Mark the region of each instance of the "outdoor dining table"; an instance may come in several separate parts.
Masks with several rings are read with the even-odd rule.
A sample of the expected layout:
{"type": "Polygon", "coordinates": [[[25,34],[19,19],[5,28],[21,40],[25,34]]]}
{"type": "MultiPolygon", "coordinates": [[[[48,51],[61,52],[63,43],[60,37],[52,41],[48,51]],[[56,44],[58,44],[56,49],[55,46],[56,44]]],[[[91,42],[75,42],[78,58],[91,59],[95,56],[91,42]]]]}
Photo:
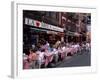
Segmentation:
{"type": "Polygon", "coordinates": [[[71,47],[66,47],[65,52],[67,57],[68,52],[69,53],[73,54],[72,55],[76,52],[75,48],[71,47]]]}
{"type": "Polygon", "coordinates": [[[50,62],[53,60],[53,56],[52,52],[45,52],[45,68],[49,63],[50,62]]]}
{"type": "Polygon", "coordinates": [[[61,59],[64,59],[65,55],[65,49],[58,49],[58,53],[60,54],[61,59]]]}

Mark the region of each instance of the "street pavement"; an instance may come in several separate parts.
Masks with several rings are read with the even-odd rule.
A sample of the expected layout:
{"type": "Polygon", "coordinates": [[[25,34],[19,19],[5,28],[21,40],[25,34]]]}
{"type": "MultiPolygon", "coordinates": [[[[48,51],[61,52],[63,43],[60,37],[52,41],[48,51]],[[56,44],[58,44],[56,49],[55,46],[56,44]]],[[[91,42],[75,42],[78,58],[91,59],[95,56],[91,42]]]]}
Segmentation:
{"type": "Polygon", "coordinates": [[[68,59],[66,59],[59,64],[55,66],[57,67],[55,68],[59,67],[75,67],[86,66],[90,66],[91,64],[91,53],[89,52],[84,51],[80,54],[78,53],[72,56],[68,59]]]}

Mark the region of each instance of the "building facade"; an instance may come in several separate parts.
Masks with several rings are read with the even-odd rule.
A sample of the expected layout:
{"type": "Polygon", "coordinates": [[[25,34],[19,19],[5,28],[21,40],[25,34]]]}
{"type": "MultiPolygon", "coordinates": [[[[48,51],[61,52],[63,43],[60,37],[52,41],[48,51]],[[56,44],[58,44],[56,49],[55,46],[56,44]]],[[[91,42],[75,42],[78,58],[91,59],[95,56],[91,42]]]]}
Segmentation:
{"type": "Polygon", "coordinates": [[[77,42],[90,41],[90,35],[91,31],[89,30],[91,25],[90,26],[91,22],[90,24],[91,21],[90,16],[92,16],[88,13],[79,13],[63,12],[47,11],[35,11],[27,10],[23,10],[23,46],[25,53],[28,47],[29,48],[33,46],[31,45],[38,45],[38,43],[45,44],[45,41],[47,41],[51,44],[56,44],[54,43],[58,40],[66,42],[77,42]],[[86,27],[89,26],[88,28],[86,27]]]}

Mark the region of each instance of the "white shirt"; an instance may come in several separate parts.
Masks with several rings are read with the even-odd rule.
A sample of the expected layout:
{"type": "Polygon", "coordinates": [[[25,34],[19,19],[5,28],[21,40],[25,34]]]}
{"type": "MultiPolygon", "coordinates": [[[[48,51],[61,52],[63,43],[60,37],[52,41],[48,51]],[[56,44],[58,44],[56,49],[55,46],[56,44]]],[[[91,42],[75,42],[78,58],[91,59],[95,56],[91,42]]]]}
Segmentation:
{"type": "Polygon", "coordinates": [[[43,61],[44,59],[44,52],[39,51],[35,52],[38,54],[38,59],[39,61],[43,61]]]}
{"type": "Polygon", "coordinates": [[[58,50],[54,48],[52,53],[54,54],[58,54],[58,50]]]}

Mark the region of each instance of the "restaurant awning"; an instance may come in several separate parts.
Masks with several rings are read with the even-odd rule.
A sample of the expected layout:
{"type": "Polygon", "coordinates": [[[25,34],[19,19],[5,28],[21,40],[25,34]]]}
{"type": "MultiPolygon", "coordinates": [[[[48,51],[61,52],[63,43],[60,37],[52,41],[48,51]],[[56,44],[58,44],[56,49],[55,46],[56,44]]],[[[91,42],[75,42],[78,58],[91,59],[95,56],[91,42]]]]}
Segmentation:
{"type": "Polygon", "coordinates": [[[81,35],[82,34],[77,33],[79,32],[74,32],[68,31],[66,34],[66,35],[71,36],[77,36],[77,37],[81,35]]]}

